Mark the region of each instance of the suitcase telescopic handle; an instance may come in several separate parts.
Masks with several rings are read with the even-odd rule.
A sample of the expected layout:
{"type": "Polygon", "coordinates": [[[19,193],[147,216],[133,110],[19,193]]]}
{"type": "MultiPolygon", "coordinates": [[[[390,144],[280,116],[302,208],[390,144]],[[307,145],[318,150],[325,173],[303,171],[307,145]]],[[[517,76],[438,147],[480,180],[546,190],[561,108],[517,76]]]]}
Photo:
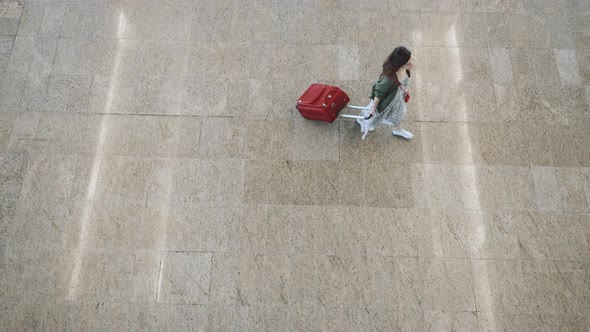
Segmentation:
{"type": "MultiPolygon", "coordinates": [[[[370,115],[366,117],[361,116],[345,115],[341,115],[339,116],[345,118],[358,119],[370,120],[373,116],[372,114],[368,114],[370,115]]],[[[345,108],[356,109],[365,111],[370,109],[367,107],[358,106],[350,105],[346,105],[345,108]]]]}

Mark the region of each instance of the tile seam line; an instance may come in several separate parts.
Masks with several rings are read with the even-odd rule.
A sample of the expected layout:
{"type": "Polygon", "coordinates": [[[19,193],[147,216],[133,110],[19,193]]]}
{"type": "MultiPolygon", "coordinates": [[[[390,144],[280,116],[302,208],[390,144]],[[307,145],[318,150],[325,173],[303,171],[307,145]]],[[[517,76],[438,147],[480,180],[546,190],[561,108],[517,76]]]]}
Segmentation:
{"type": "MultiPolygon", "coordinates": [[[[155,249],[110,249],[88,248],[83,251],[95,254],[158,254],[172,252],[203,253],[203,254],[212,253],[224,253],[224,251],[198,250],[177,250],[155,249]]],[[[51,253],[60,254],[70,252],[75,250],[71,248],[36,248],[24,247],[18,248],[18,246],[15,250],[22,252],[35,252],[41,250],[47,253],[51,253]]]]}
{"type": "MultiPolygon", "coordinates": [[[[86,37],[67,37],[59,36],[57,37],[25,37],[28,38],[53,39],[76,40],[93,40],[116,41],[133,41],[144,42],[165,41],[173,43],[176,42],[190,46],[197,46],[200,44],[220,44],[235,45],[236,48],[247,47],[256,47],[260,44],[266,44],[279,46],[290,45],[314,45],[331,46],[348,45],[339,43],[305,42],[274,41],[259,41],[246,39],[237,43],[238,44],[228,41],[196,41],[188,39],[156,39],[134,38],[121,38],[99,37],[94,37],[90,38],[86,37]]],[[[461,48],[476,49],[487,48],[489,47],[480,47],[464,45],[431,44],[419,43],[417,44],[407,44],[411,46],[436,47],[461,48]]],[[[499,48],[532,49],[552,49],[555,47],[543,47],[535,46],[531,47],[527,46],[511,46],[496,47],[499,48]]],[[[371,43],[361,43],[359,39],[358,45],[363,44],[373,44],[371,43]]],[[[17,36],[15,35],[1,35],[5,37],[17,36]]],[[[576,49],[574,48],[558,48],[561,49],[576,49]]]]}
{"type": "MultiPolygon", "coordinates": [[[[323,207],[342,208],[361,208],[368,207],[366,208],[384,209],[407,210],[444,211],[472,211],[495,212],[528,212],[549,213],[556,214],[554,213],[567,214],[587,214],[590,218],[590,211],[574,210],[553,211],[533,209],[493,209],[489,208],[475,209],[449,208],[439,207],[379,207],[363,206],[341,205],[318,205],[300,204],[296,205],[290,204],[257,204],[239,203],[237,204],[245,207],[254,206],[281,207],[291,207],[295,206],[305,208],[312,208],[316,207],[319,208],[323,207]]],[[[185,158],[188,159],[199,159],[197,158],[185,158]]],[[[525,168],[528,166],[524,166],[521,168],[525,168]]]]}
{"type": "MultiPolygon", "coordinates": [[[[472,211],[495,212],[531,212],[544,213],[575,214],[588,215],[590,212],[581,210],[564,210],[560,211],[542,210],[507,209],[486,209],[484,210],[480,209],[458,208],[431,208],[407,207],[398,207],[368,206],[364,205],[362,206],[340,205],[309,205],[285,204],[281,205],[261,203],[256,203],[252,204],[248,203],[243,203],[244,205],[249,206],[283,207],[297,207],[320,208],[358,208],[379,209],[402,210],[433,210],[437,211],[441,210],[448,211],[472,211]]],[[[182,158],[185,159],[189,159],[202,160],[198,158],[182,158]]],[[[467,165],[470,166],[477,166],[475,165],[467,165]]]]}
{"type": "MultiPolygon", "coordinates": [[[[90,116],[95,115],[130,116],[153,117],[163,117],[210,118],[250,119],[254,119],[258,120],[262,119],[275,120],[280,120],[284,121],[289,120],[296,120],[296,118],[290,117],[276,117],[254,116],[217,115],[206,115],[174,114],[144,114],[124,113],[84,112],[78,112],[56,111],[47,112],[41,111],[32,111],[27,113],[53,114],[70,115],[79,115],[90,116]]],[[[503,126],[508,124],[513,125],[537,125],[551,127],[576,128],[585,128],[589,126],[585,123],[569,125],[532,122],[516,122],[512,121],[506,122],[481,122],[459,121],[437,120],[414,120],[407,123],[440,123],[482,125],[494,125],[503,126]]]]}
{"type": "MultiPolygon", "coordinates": [[[[9,61],[6,66],[6,68],[4,72],[8,72],[6,69],[7,69],[13,54],[15,43],[16,45],[16,40],[19,35],[19,33],[21,22],[23,15],[25,4],[23,1],[22,5],[21,12],[19,16],[17,27],[15,34],[14,33],[11,49],[9,53],[9,61]]],[[[31,65],[29,63],[29,67],[27,69],[27,78],[24,84],[23,83],[23,88],[19,96],[17,113],[21,113],[21,106],[23,102],[24,93],[26,88],[27,88],[29,77],[29,73],[31,65]]],[[[52,69],[53,67],[53,62],[55,59],[55,54],[52,63],[52,69]]]]}
{"type": "Polygon", "coordinates": [[[214,276],[213,277],[214,270],[214,258],[215,252],[210,252],[211,256],[210,261],[209,280],[209,287],[206,301],[206,305],[210,305],[211,303],[210,304],[212,297],[213,282],[214,276]]]}
{"type": "MultiPolygon", "coordinates": [[[[468,260],[491,261],[533,262],[571,263],[581,264],[590,266],[590,259],[586,260],[541,259],[525,258],[488,258],[466,257],[458,257],[448,256],[450,257],[436,256],[389,255],[369,254],[343,254],[345,255],[330,253],[288,252],[276,252],[266,253],[262,252],[246,253],[244,254],[250,254],[268,256],[303,256],[324,257],[328,256],[349,257],[379,257],[390,258],[413,259],[437,259],[441,260],[448,259],[465,261],[468,260]]],[[[123,251],[106,251],[86,250],[85,252],[96,254],[127,254],[150,253],[167,253],[170,251],[137,251],[133,250],[123,251]]],[[[242,254],[245,252],[239,251],[177,251],[180,253],[219,254],[242,254]]],[[[9,251],[19,253],[36,253],[40,251],[39,249],[19,248],[10,247],[9,251]]],[[[42,250],[43,252],[55,254],[61,254],[65,251],[72,251],[68,250],[54,249],[56,250],[42,250]]]]}
{"type": "MultiPolygon", "coordinates": [[[[50,88],[50,84],[54,75],[54,70],[57,59],[60,41],[60,38],[55,38],[55,45],[53,57],[51,64],[51,68],[47,77],[47,81],[44,85],[44,89],[43,91],[44,95],[42,98],[43,101],[45,101],[47,96],[48,96],[50,88]]],[[[21,103],[19,103],[19,111],[22,111],[22,103],[25,101],[21,101],[21,103]]],[[[29,77],[30,73],[27,73],[27,84],[29,77]]],[[[23,93],[22,97],[24,97],[24,90],[23,93]]],[[[37,36],[33,38],[38,38],[38,36],[37,36]]]]}
{"type": "MultiPolygon", "coordinates": [[[[261,44],[278,45],[313,45],[336,46],[341,45],[338,43],[306,42],[295,42],[275,40],[264,41],[260,41],[253,39],[245,39],[238,41],[202,41],[190,39],[169,39],[137,38],[124,38],[102,37],[67,36],[38,37],[28,36],[20,36],[28,38],[53,39],[76,40],[92,40],[115,41],[127,41],[150,42],[167,42],[184,44],[188,46],[197,46],[201,44],[205,45],[210,44],[219,44],[232,45],[236,48],[249,47],[257,47],[261,44]]],[[[1,36],[16,36],[14,35],[0,35],[1,36]]]]}

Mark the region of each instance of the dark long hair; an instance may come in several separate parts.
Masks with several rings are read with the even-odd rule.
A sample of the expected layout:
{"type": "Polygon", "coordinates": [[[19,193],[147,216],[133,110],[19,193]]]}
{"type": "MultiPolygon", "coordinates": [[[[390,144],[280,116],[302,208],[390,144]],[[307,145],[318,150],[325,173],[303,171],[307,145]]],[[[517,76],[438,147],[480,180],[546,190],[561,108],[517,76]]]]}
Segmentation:
{"type": "Polygon", "coordinates": [[[395,81],[398,86],[400,84],[396,72],[410,60],[411,54],[410,50],[403,46],[399,46],[394,49],[392,53],[388,56],[386,60],[383,64],[383,68],[382,72],[380,76],[386,76],[395,81]]]}

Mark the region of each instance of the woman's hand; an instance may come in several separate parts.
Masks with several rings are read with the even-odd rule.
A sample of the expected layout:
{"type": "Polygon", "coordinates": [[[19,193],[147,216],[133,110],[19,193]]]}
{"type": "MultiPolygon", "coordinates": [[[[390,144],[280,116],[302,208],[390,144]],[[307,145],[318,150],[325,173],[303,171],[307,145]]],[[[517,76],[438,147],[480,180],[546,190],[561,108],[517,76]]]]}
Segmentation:
{"type": "Polygon", "coordinates": [[[372,107],[370,112],[368,118],[369,119],[375,116],[376,112],[376,107],[372,107]]]}
{"type": "Polygon", "coordinates": [[[375,108],[372,108],[368,116],[363,119],[367,120],[371,119],[374,116],[376,112],[375,108]]]}

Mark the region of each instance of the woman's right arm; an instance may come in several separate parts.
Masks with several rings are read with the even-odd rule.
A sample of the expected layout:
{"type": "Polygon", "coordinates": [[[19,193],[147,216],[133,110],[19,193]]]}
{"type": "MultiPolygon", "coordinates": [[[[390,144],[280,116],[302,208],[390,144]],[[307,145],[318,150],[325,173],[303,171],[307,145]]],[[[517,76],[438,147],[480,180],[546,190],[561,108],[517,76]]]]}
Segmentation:
{"type": "Polygon", "coordinates": [[[371,109],[370,115],[373,116],[375,115],[377,107],[380,101],[380,99],[376,96],[375,96],[373,105],[371,109]]]}
{"type": "Polygon", "coordinates": [[[374,102],[373,106],[371,110],[371,115],[374,115],[378,107],[380,101],[386,98],[393,84],[393,81],[389,79],[385,76],[382,76],[378,81],[375,86],[375,91],[374,102]]]}

